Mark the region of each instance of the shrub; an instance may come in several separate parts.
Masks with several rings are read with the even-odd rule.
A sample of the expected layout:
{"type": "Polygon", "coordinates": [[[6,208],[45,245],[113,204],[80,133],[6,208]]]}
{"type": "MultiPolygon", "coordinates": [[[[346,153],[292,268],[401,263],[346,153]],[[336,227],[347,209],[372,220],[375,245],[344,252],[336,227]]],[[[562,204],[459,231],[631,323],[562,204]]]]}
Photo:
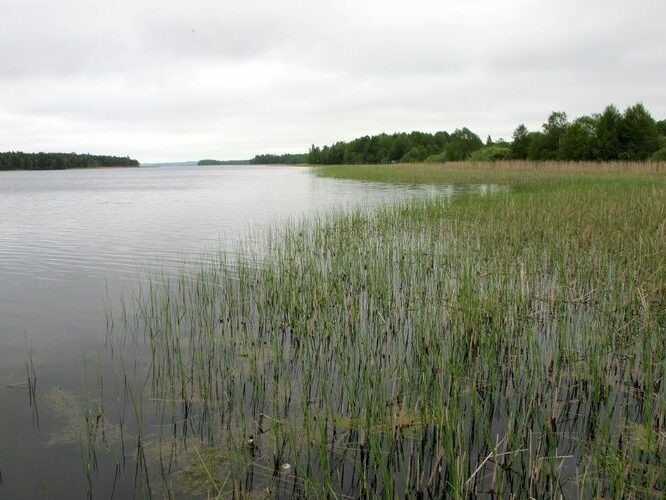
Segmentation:
{"type": "Polygon", "coordinates": [[[650,161],[666,161],[666,147],[663,147],[651,155],[648,159],[650,161]]]}
{"type": "Polygon", "coordinates": [[[511,154],[511,150],[509,144],[496,144],[494,145],[486,146],[473,152],[468,159],[474,161],[497,161],[508,160],[511,154]]]}

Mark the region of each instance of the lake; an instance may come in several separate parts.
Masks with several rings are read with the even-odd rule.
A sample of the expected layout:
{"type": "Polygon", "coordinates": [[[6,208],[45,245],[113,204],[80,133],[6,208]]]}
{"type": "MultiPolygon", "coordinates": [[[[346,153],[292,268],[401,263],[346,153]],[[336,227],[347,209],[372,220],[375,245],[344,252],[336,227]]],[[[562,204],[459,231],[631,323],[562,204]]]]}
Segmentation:
{"type": "MultiPolygon", "coordinates": [[[[95,360],[105,356],[104,342],[106,334],[105,303],[116,304],[120,295],[133,289],[145,272],[163,267],[169,274],[205,251],[231,251],[256,231],[320,212],[359,206],[367,207],[414,197],[453,194],[454,188],[366,183],[319,178],[307,167],[242,166],[238,167],[188,167],[0,172],[0,498],[78,498],[86,495],[86,482],[76,424],[81,412],[82,384],[96,380],[95,360]],[[26,364],[30,359],[34,364],[37,386],[34,401],[28,390],[26,364]]],[[[119,482],[100,465],[94,493],[107,499],[112,493],[121,498],[133,492],[131,479],[119,482]]]]}

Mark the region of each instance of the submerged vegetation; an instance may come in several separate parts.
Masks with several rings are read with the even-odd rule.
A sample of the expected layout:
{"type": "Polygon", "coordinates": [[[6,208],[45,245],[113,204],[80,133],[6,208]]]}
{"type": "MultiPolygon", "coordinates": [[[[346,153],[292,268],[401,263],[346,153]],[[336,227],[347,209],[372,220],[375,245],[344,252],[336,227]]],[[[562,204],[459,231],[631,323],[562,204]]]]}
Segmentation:
{"type": "MultiPolygon", "coordinates": [[[[134,476],[140,494],[215,496],[428,497],[483,495],[527,497],[563,496],[662,496],[666,490],[666,180],[664,164],[496,164],[458,166],[330,167],[317,170],[320,175],[387,181],[507,185],[511,188],[483,196],[468,194],[414,201],[377,209],[329,215],[286,226],[259,239],[261,252],[249,248],[235,257],[226,255],[172,280],[156,276],[122,308],[118,317],[109,316],[109,345],[145,349],[147,362],[118,361],[115,385],[107,380],[94,406],[98,421],[113,421],[123,439],[106,447],[134,476]]],[[[95,476],[97,426],[87,425],[86,470],[95,476]]]]}

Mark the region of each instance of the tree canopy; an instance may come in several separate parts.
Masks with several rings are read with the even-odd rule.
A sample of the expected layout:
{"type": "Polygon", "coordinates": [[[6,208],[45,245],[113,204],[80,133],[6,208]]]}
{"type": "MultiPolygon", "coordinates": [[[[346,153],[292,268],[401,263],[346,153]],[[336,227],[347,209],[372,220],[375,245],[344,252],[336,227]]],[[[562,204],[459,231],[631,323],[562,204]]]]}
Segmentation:
{"type": "Polygon", "coordinates": [[[559,112],[551,115],[540,131],[528,133],[523,125],[519,126],[514,133],[514,141],[511,146],[511,156],[515,159],[543,160],[604,161],[624,160],[633,161],[644,161],[662,147],[662,134],[661,122],[656,122],[641,103],[625,109],[624,113],[620,113],[615,106],[609,105],[602,113],[589,116],[582,116],[570,123],[566,119],[566,114],[559,112]]]}
{"type": "Polygon", "coordinates": [[[310,149],[307,159],[309,163],[318,164],[404,163],[411,162],[433,161],[437,156],[443,154],[448,159],[466,159],[475,150],[483,146],[481,139],[467,128],[457,130],[452,134],[442,131],[434,133],[428,133],[415,131],[408,133],[381,134],[372,136],[366,136],[347,142],[341,141],[329,146],[320,147],[313,145],[310,149]]]}
{"type": "Polygon", "coordinates": [[[307,162],[307,154],[263,154],[261,155],[257,155],[249,161],[250,164],[259,165],[284,164],[302,164],[307,162]]]}
{"type": "Polygon", "coordinates": [[[301,153],[297,154],[267,154],[257,155],[251,159],[245,160],[223,160],[205,159],[198,161],[197,165],[202,166],[225,165],[246,165],[250,164],[255,165],[293,164],[302,164],[307,163],[307,154],[301,153]]]}
{"type": "Polygon", "coordinates": [[[582,116],[570,121],[566,113],[562,111],[552,112],[539,130],[531,131],[522,123],[514,131],[511,142],[494,141],[489,137],[484,144],[477,134],[465,127],[456,130],[450,134],[444,131],[434,133],[414,132],[364,136],[347,142],[341,141],[329,146],[311,146],[306,160],[313,164],[341,164],[464,161],[495,161],[507,159],[530,160],[606,161],[621,160],[641,161],[654,158],[654,153],[666,146],[666,120],[655,121],[643,105],[639,103],[628,108],[622,113],[614,106],[610,105],[601,113],[588,116],[582,116]]]}
{"type": "Polygon", "coordinates": [[[0,153],[0,170],[43,170],[88,168],[103,167],[139,167],[139,161],[127,157],[123,157],[104,155],[97,155],[66,153],[34,153],[12,152],[0,153]]]}

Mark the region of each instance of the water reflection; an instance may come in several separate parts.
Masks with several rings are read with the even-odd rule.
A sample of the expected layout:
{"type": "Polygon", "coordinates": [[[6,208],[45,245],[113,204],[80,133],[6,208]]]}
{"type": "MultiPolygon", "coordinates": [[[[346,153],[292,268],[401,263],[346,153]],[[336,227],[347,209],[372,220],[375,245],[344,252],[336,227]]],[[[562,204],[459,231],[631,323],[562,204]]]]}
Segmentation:
{"type": "MultiPolygon", "coordinates": [[[[319,212],[359,206],[368,207],[415,197],[454,194],[454,187],[395,185],[318,178],[305,167],[239,167],[74,170],[45,172],[0,172],[0,405],[0,498],[82,495],[86,487],[81,472],[79,448],[62,437],[62,429],[75,429],[80,422],[70,408],[80,404],[80,379],[86,360],[104,342],[104,299],[114,300],[156,261],[168,270],[180,267],[186,257],[214,247],[231,250],[252,230],[319,212]],[[25,365],[28,349],[26,339],[36,347],[37,387],[42,393],[44,403],[40,427],[31,416],[30,391],[22,385],[30,374],[25,365]]],[[[489,186],[467,188],[486,193],[489,186]]]]}

